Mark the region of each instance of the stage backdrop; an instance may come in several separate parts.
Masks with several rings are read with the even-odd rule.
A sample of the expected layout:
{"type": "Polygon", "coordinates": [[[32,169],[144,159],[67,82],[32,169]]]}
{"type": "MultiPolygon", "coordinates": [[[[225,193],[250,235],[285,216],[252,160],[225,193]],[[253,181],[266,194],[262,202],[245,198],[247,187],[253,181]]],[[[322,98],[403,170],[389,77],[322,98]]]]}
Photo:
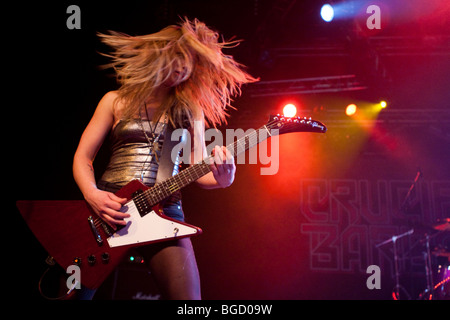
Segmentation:
{"type": "MultiPolygon", "coordinates": [[[[392,237],[414,229],[414,233],[397,241],[399,257],[401,297],[414,299],[426,288],[425,267],[423,255],[426,226],[450,215],[449,142],[442,137],[431,139],[425,128],[404,127],[400,130],[384,126],[384,136],[368,134],[350,127],[344,128],[330,127],[327,134],[297,133],[280,136],[279,171],[274,175],[261,175],[262,164],[238,164],[235,183],[227,189],[208,191],[191,186],[183,194],[187,220],[202,227],[205,234],[193,239],[199,264],[204,298],[213,299],[389,299],[394,285],[394,259],[392,242],[378,248],[375,246],[392,237]],[[366,269],[371,265],[379,266],[381,273],[381,289],[368,289],[366,282],[369,276],[366,269]],[[408,198],[405,196],[417,178],[408,198]]],[[[449,246],[449,234],[432,232],[431,247],[449,246]]]]}
{"type": "MultiPolygon", "coordinates": [[[[415,298],[425,289],[423,227],[450,215],[450,148],[448,106],[449,97],[448,56],[444,54],[427,55],[417,54],[382,57],[391,72],[393,96],[381,122],[359,124],[347,118],[337,119],[332,115],[346,107],[334,94],[327,101],[308,101],[308,95],[296,96],[306,110],[304,114],[325,122],[329,129],[326,134],[296,133],[280,136],[278,171],[276,175],[261,175],[262,164],[238,164],[235,183],[227,189],[207,191],[192,185],[182,192],[187,221],[201,227],[205,233],[193,239],[202,281],[203,298],[208,299],[389,299],[394,286],[392,243],[376,248],[377,244],[416,227],[414,233],[398,241],[402,297],[415,298]],[[381,273],[381,289],[368,290],[366,269],[371,265],[379,265],[381,273]],[[422,173],[404,206],[406,195],[419,171],[422,173]]],[[[3,180],[11,197],[5,228],[17,231],[5,256],[14,263],[6,286],[11,297],[38,298],[37,284],[46,267],[43,261],[47,255],[31,234],[14,205],[16,200],[58,200],[83,198],[72,178],[72,159],[80,137],[101,97],[108,91],[117,89],[112,73],[98,68],[109,61],[97,53],[108,51],[98,40],[96,33],[111,30],[139,34],[157,31],[185,14],[204,20],[225,33],[226,39],[235,36],[246,39],[236,50],[235,56],[239,62],[251,66],[250,72],[264,80],[336,75],[353,72],[354,60],[336,64],[334,71],[324,70],[332,62],[311,64],[307,58],[300,64],[278,62],[284,67],[266,71],[257,68],[258,59],[248,53],[260,45],[255,26],[249,20],[253,11],[234,10],[226,1],[227,12],[220,8],[214,12],[200,0],[194,10],[191,3],[182,6],[180,1],[162,1],[156,8],[153,2],[139,2],[144,6],[82,3],[82,29],[72,30],[66,27],[68,2],[36,3],[9,12],[17,15],[11,28],[14,40],[12,50],[23,53],[13,72],[7,73],[14,91],[7,93],[17,99],[6,110],[5,120],[17,127],[6,134],[5,172],[13,177],[3,180]]],[[[281,111],[279,104],[269,99],[251,99],[248,85],[243,91],[247,97],[236,101],[230,128],[258,128],[263,122],[240,121],[240,117],[246,113],[263,120],[269,113],[281,111]]],[[[106,145],[95,160],[96,174],[102,174],[107,158],[106,145]]],[[[431,247],[448,246],[449,236],[443,233],[432,236],[431,247]]],[[[374,93],[371,88],[358,95],[346,98],[368,100],[374,93]]],[[[156,296],[138,287],[132,296],[156,296]]],[[[301,32],[307,37],[317,28],[309,27],[301,32]]],[[[300,33],[289,27],[289,38],[294,38],[300,33]]],[[[414,24],[406,24],[408,38],[412,29],[414,24]]],[[[134,282],[143,282],[138,275],[134,282]]]]}

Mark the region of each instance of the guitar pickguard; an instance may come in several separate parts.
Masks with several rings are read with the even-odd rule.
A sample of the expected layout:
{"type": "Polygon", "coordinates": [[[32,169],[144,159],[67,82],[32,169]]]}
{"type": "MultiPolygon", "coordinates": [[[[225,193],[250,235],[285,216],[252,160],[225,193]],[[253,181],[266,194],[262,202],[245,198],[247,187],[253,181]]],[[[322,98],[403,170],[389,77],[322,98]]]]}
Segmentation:
{"type": "Polygon", "coordinates": [[[199,232],[197,228],[179,222],[164,215],[157,206],[150,212],[143,216],[141,216],[133,200],[131,200],[122,207],[121,212],[130,214],[130,217],[125,219],[127,224],[107,239],[109,246],[113,248],[114,247],[143,243],[150,241],[154,242],[159,241],[167,240],[194,235],[199,232]]]}

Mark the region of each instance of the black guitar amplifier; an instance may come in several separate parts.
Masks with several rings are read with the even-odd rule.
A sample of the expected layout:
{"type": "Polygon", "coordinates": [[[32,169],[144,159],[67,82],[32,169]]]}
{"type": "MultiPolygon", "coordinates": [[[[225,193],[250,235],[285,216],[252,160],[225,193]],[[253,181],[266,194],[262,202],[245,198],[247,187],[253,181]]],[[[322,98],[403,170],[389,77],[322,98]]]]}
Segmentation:
{"type": "Polygon", "coordinates": [[[158,300],[162,298],[149,270],[146,266],[143,257],[133,250],[127,257],[105,281],[98,289],[93,299],[94,300],[158,300]]]}

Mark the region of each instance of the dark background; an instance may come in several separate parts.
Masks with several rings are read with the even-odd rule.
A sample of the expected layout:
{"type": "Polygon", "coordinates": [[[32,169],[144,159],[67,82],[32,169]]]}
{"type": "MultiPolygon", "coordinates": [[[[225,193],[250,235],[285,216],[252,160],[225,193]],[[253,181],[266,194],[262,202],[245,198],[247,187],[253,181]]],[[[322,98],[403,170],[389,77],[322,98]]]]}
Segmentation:
{"type": "MultiPolygon", "coordinates": [[[[265,123],[269,114],[280,113],[285,102],[295,102],[300,113],[324,122],[328,127],[327,134],[296,133],[280,136],[279,172],[275,175],[260,175],[263,164],[238,164],[235,183],[227,189],[207,191],[191,185],[182,192],[187,222],[200,226],[205,234],[193,239],[201,276],[203,297],[207,299],[390,299],[393,286],[392,247],[374,249],[376,244],[417,224],[428,225],[450,215],[450,79],[449,4],[445,1],[375,1],[381,8],[382,30],[368,30],[365,25],[367,1],[355,2],[357,17],[325,24],[319,17],[321,1],[256,0],[232,1],[166,1],[90,1],[43,3],[5,6],[3,15],[12,18],[7,27],[4,68],[8,88],[4,95],[5,115],[4,130],[7,195],[15,200],[82,199],[72,176],[72,158],[80,137],[98,102],[106,92],[117,88],[113,74],[98,67],[108,61],[97,53],[108,50],[97,41],[96,33],[112,30],[133,34],[153,33],[185,16],[200,19],[229,39],[234,36],[244,40],[238,48],[227,50],[263,83],[244,86],[242,97],[236,98],[227,128],[257,128],[265,123]],[[343,111],[350,102],[367,109],[382,99],[388,101],[388,108],[365,122],[347,117],[343,111]],[[382,266],[382,290],[367,290],[365,269],[372,263],[382,266]],[[81,8],[81,30],[68,30],[66,7],[75,3],[81,8]],[[330,84],[324,77],[353,74],[359,89],[343,90],[352,87],[344,81],[330,84]],[[419,169],[423,173],[405,211],[399,208],[419,169]],[[295,88],[275,81],[314,78],[295,88]],[[369,218],[361,203],[365,203],[379,220],[369,218]],[[363,197],[366,183],[369,187],[369,200],[363,197]]],[[[11,275],[11,294],[38,300],[37,283],[45,267],[45,254],[12,204],[5,220],[5,230],[15,230],[7,252],[11,275]]],[[[413,300],[425,289],[423,268],[421,234],[416,233],[401,243],[402,285],[413,300]]],[[[107,148],[102,148],[95,163],[96,173],[101,173],[107,158],[107,148]]],[[[432,237],[432,246],[449,246],[449,234],[442,233],[432,237]]],[[[437,258],[433,255],[433,265],[437,267],[437,258]]]]}

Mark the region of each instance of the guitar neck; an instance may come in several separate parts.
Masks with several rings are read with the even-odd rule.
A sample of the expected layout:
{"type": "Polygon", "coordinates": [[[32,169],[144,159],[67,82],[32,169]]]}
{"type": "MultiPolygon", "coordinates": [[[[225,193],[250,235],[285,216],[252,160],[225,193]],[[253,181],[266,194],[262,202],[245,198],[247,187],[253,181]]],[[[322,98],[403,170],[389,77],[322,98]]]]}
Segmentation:
{"type": "MultiPolygon", "coordinates": [[[[210,172],[210,168],[209,164],[213,156],[210,156],[191,166],[186,169],[162,182],[155,185],[144,192],[148,201],[150,206],[153,206],[165,199],[174,193],[195,181],[210,172]]],[[[258,144],[272,135],[271,134],[269,129],[265,125],[258,129],[230,144],[226,147],[231,154],[235,157],[258,144]]]]}

